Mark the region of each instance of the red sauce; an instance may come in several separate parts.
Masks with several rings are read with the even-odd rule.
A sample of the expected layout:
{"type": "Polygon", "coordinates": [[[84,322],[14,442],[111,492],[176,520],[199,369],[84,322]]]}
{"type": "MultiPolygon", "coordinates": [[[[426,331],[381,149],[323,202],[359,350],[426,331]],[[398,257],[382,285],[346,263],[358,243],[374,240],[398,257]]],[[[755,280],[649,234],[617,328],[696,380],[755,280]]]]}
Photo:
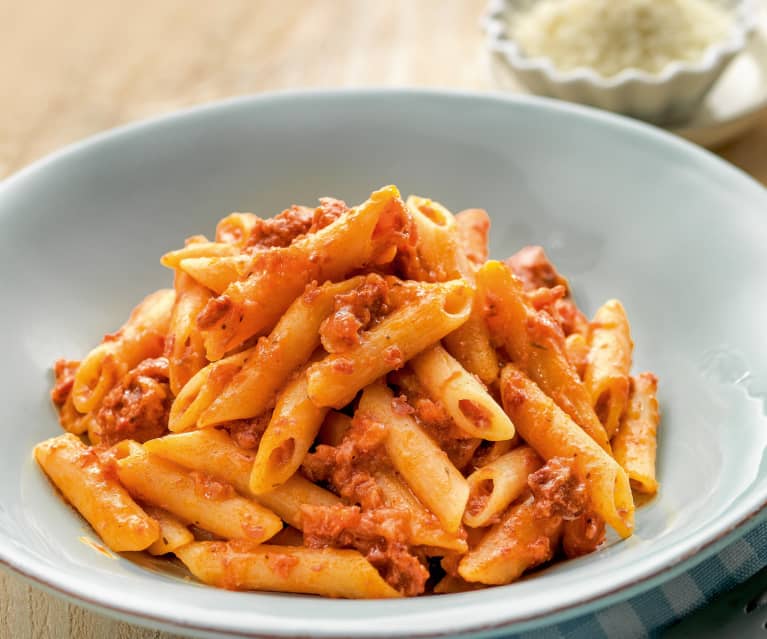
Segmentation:
{"type": "Polygon", "coordinates": [[[142,442],[164,435],[167,431],[168,416],[173,397],[168,386],[168,358],[146,359],[123,377],[120,381],[105,397],[100,408],[96,414],[96,419],[101,445],[109,446],[124,439],[131,439],[142,442]]]}
{"type": "Polygon", "coordinates": [[[559,274],[546,255],[544,249],[540,246],[526,246],[505,261],[514,274],[522,281],[523,286],[526,291],[532,291],[541,287],[550,288],[559,285],[564,285],[567,291],[567,280],[559,274]]]}
{"type": "Polygon", "coordinates": [[[564,522],[563,537],[562,541],[563,551],[566,557],[572,558],[591,553],[605,540],[605,521],[593,512],[588,512],[573,520],[564,522]]]}
{"type": "Polygon", "coordinates": [[[535,499],[538,514],[542,517],[559,517],[566,520],[576,519],[584,513],[588,505],[588,496],[585,484],[580,480],[573,467],[574,461],[569,458],[552,457],[540,469],[529,475],[528,480],[528,485],[535,499]]]}
{"type": "Polygon", "coordinates": [[[204,499],[214,501],[222,501],[233,497],[237,494],[232,485],[228,483],[215,478],[201,471],[190,471],[189,476],[194,480],[194,491],[197,496],[204,499]]]}
{"type": "Polygon", "coordinates": [[[76,360],[70,360],[60,359],[55,362],[54,368],[55,384],[51,392],[51,399],[53,403],[60,407],[65,403],[72,389],[76,372],[80,362],[76,360]]]}

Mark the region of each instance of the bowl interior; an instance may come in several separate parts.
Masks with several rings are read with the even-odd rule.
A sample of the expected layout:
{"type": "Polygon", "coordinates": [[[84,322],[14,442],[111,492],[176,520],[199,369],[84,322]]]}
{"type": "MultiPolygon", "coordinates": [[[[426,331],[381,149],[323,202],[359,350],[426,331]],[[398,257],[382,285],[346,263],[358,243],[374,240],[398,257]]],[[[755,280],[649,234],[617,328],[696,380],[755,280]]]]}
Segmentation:
{"type": "Polygon", "coordinates": [[[767,195],[761,187],[714,157],[642,125],[589,110],[542,100],[424,92],[287,94],[234,101],[128,128],[75,147],[0,184],[0,265],[3,308],[0,319],[1,368],[0,437],[5,442],[0,473],[0,559],[32,577],[98,606],[179,626],[280,635],[412,635],[467,630],[538,618],[543,614],[584,603],[655,574],[715,539],[758,509],[767,497],[767,431],[763,407],[767,392],[767,303],[759,293],[767,275],[767,195]],[[635,368],[659,374],[662,417],[659,454],[660,495],[639,511],[635,537],[510,586],[474,593],[401,601],[347,602],[264,594],[231,593],[202,587],[153,562],[135,562],[97,549],[94,534],[58,497],[32,461],[32,446],[60,431],[48,397],[51,363],[58,357],[80,358],[106,332],[116,329],[143,294],[171,283],[171,274],[159,265],[159,256],[196,232],[212,235],[216,220],[234,209],[270,215],[295,202],[310,203],[331,194],[355,203],[386,183],[439,200],[453,210],[482,206],[492,215],[491,255],[502,259],[525,244],[540,243],[573,284],[578,301],[590,314],[607,298],[619,297],[627,308],[636,345],[635,368]]]}

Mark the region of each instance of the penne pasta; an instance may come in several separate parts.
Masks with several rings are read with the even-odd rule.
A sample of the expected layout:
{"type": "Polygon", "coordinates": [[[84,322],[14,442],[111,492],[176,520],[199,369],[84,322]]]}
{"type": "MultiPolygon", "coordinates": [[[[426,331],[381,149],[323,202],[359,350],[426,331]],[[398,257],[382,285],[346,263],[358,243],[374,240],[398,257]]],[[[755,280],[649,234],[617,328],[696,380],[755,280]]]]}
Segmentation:
{"type": "Polygon", "coordinates": [[[37,462],[64,496],[88,522],[109,548],[116,552],[145,550],[158,539],[160,532],[159,524],[144,512],[120,484],[103,467],[94,451],[88,448],[74,435],[67,433],[38,444],[34,452],[37,462]]]}
{"type": "Polygon", "coordinates": [[[473,293],[471,288],[460,279],[445,283],[420,285],[419,295],[410,303],[393,312],[366,334],[360,344],[342,353],[328,355],[321,361],[310,366],[307,375],[309,396],[317,405],[340,408],[352,400],[358,391],[388,372],[399,368],[408,360],[418,353],[436,342],[467,320],[470,311],[473,293]]]}
{"type": "Polygon", "coordinates": [[[306,370],[302,370],[292,380],[287,383],[280,395],[268,426],[261,440],[250,477],[250,492],[257,495],[272,490],[286,481],[295,474],[312,444],[329,409],[316,406],[308,396],[306,370]]]}
{"type": "Polygon", "coordinates": [[[220,241],[210,242],[201,237],[202,241],[196,241],[190,242],[183,248],[168,252],[162,256],[160,260],[162,265],[172,269],[178,269],[181,265],[182,261],[189,259],[206,258],[216,258],[233,256],[237,255],[237,248],[230,243],[225,243],[220,241]]]}
{"type": "Polygon", "coordinates": [[[174,290],[162,289],[146,297],[132,312],[127,322],[115,333],[106,337],[104,342],[91,351],[81,363],[75,375],[72,396],[75,408],[81,413],[87,413],[97,407],[103,398],[116,382],[127,372],[143,360],[161,355],[164,347],[164,341],[168,328],[175,295],[174,290]]]}
{"type": "Polygon", "coordinates": [[[224,242],[242,248],[245,246],[259,219],[255,214],[247,212],[233,212],[219,221],[216,227],[216,242],[224,242]]]}
{"type": "Polygon", "coordinates": [[[506,510],[508,506],[527,490],[528,476],[539,468],[543,462],[533,449],[527,446],[520,446],[474,471],[467,479],[470,490],[469,498],[463,519],[466,525],[473,527],[481,527],[495,523],[497,518],[506,510]]]}
{"type": "Polygon", "coordinates": [[[396,253],[396,246],[407,219],[403,204],[395,187],[389,186],[373,193],[368,201],[346,213],[321,230],[298,239],[286,248],[274,248],[254,253],[252,264],[244,281],[232,282],[221,296],[211,301],[199,319],[199,326],[203,331],[208,359],[218,360],[228,351],[238,346],[250,337],[270,330],[291,303],[311,281],[339,280],[347,277],[350,272],[367,265],[383,264],[391,261],[396,253]]]}
{"type": "Polygon", "coordinates": [[[395,468],[417,496],[438,518],[447,532],[452,533],[459,529],[469,492],[468,484],[459,471],[452,465],[447,456],[423,431],[410,415],[397,413],[392,408],[393,393],[381,382],[367,386],[360,399],[356,416],[385,424],[387,428],[386,451],[395,468]]]}
{"type": "Polygon", "coordinates": [[[596,442],[604,449],[609,451],[609,442],[605,430],[593,409],[589,394],[568,359],[564,349],[563,337],[554,322],[542,314],[533,312],[525,300],[520,283],[503,263],[489,261],[477,273],[478,285],[486,289],[489,302],[488,321],[491,331],[513,361],[528,373],[533,380],[596,442]]]}
{"type": "Polygon", "coordinates": [[[621,417],[628,401],[629,385],[629,373],[631,365],[633,345],[625,310],[619,300],[609,300],[597,311],[591,324],[591,343],[584,374],[584,384],[590,395],[592,404],[606,430],[608,437],[612,437],[617,429],[621,417]]]}
{"type": "Polygon", "coordinates": [[[193,524],[226,539],[244,538],[257,542],[264,542],[282,529],[282,523],[276,515],[256,502],[236,494],[230,484],[211,480],[207,474],[201,473],[193,475],[185,469],[167,460],[152,454],[141,445],[134,442],[126,442],[127,446],[118,448],[117,474],[121,482],[133,496],[143,501],[171,512],[184,522],[193,524]]]}
{"type": "Polygon", "coordinates": [[[628,477],[625,472],[612,457],[583,432],[573,420],[525,374],[512,364],[508,364],[503,370],[501,376],[501,394],[504,407],[514,421],[518,431],[528,444],[545,460],[555,457],[565,457],[574,458],[581,477],[588,487],[593,509],[624,538],[630,536],[633,530],[634,506],[628,477]]]}
{"type": "Polygon", "coordinates": [[[568,360],[582,380],[584,376],[589,355],[589,347],[587,338],[581,333],[572,333],[566,337],[565,343],[565,347],[568,360]]]}
{"type": "Polygon", "coordinates": [[[485,209],[465,209],[455,215],[459,242],[461,248],[470,263],[475,266],[480,266],[488,259],[488,235],[490,227],[490,219],[485,209]]]}
{"type": "MultiPolygon", "coordinates": [[[[214,429],[203,429],[154,439],[143,444],[147,451],[191,470],[197,470],[231,484],[242,495],[249,495],[249,482],[255,454],[237,446],[226,432],[214,429]]],[[[301,505],[331,506],[342,503],[338,497],[321,487],[310,482],[298,473],[272,491],[255,496],[257,501],[274,512],[291,526],[301,529],[301,505]]]]}
{"type": "Polygon", "coordinates": [[[268,337],[259,341],[252,354],[226,385],[217,392],[215,397],[199,416],[198,426],[203,427],[234,420],[255,417],[265,412],[274,401],[278,390],[298,367],[304,365],[320,344],[319,330],[323,321],[332,310],[336,296],[350,291],[362,284],[363,278],[357,277],[338,283],[327,283],[318,287],[312,285],[292,303],[268,337]]]}
{"type": "Polygon", "coordinates": [[[196,329],[196,318],[211,297],[210,291],[196,282],[185,273],[176,271],[174,286],[176,295],[169,326],[165,347],[169,365],[169,380],[171,392],[176,395],[193,376],[207,364],[202,337],[196,329]]]}
{"type": "Polygon", "coordinates": [[[358,598],[391,598],[400,596],[398,592],[388,585],[364,557],[358,551],[327,548],[323,549],[313,549],[301,547],[268,545],[248,546],[235,542],[197,542],[178,549],[175,553],[199,581],[231,590],[263,590],[321,595],[329,597],[358,598]]]}
{"type": "Polygon", "coordinates": [[[656,462],[657,430],[660,418],[656,396],[658,380],[652,373],[642,373],[632,379],[630,400],[626,411],[612,443],[616,461],[624,468],[628,475],[632,486],[638,493],[655,494],[658,489],[655,468],[656,462]]]}
{"type": "Polygon", "coordinates": [[[409,363],[421,384],[432,397],[440,402],[458,427],[468,435],[493,441],[511,440],[515,433],[514,426],[502,409],[489,394],[483,385],[460,365],[439,343],[414,357],[409,363]]]}
{"type": "Polygon", "coordinates": [[[207,288],[217,295],[221,295],[232,283],[245,278],[252,266],[252,259],[251,255],[229,254],[219,256],[204,256],[186,257],[179,262],[178,269],[185,273],[201,285],[207,288]]]}
{"type": "Polygon", "coordinates": [[[194,536],[185,524],[172,514],[160,508],[152,506],[144,506],[144,510],[159,524],[160,532],[158,539],[146,549],[151,555],[159,556],[170,553],[183,546],[194,541],[194,536]]]}
{"type": "Polygon", "coordinates": [[[511,583],[517,579],[527,570],[552,558],[562,530],[562,520],[557,517],[542,517],[536,512],[534,502],[530,500],[513,506],[507,511],[502,520],[488,531],[478,544],[462,557],[458,565],[458,575],[467,582],[477,582],[490,585],[499,585],[511,583]]]}

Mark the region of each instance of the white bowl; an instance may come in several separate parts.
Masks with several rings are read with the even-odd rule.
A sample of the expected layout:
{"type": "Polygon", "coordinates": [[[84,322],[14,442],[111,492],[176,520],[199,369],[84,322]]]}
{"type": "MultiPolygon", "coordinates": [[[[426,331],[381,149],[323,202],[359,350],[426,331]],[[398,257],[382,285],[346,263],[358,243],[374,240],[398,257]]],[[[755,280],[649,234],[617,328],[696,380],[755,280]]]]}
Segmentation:
{"type": "Polygon", "coordinates": [[[737,54],[744,50],[756,26],[757,12],[756,0],[715,0],[727,8],[734,15],[734,26],[728,38],[709,47],[697,62],[672,62],[656,75],[639,69],[629,68],[612,77],[605,78],[592,68],[581,68],[565,71],[558,69],[547,57],[528,57],[510,33],[509,27],[519,13],[529,9],[537,0],[490,0],[483,22],[489,48],[509,65],[522,83],[535,93],[592,106],[627,115],[658,124],[671,124],[683,122],[695,111],[708,91],[737,54]]]}
{"type": "Polygon", "coordinates": [[[70,147],[0,183],[0,389],[0,562],[45,588],[118,617],[199,636],[414,637],[485,631],[493,635],[559,621],[641,592],[698,563],[756,522],[767,499],[767,427],[762,400],[767,396],[767,307],[760,296],[767,278],[767,191],[735,168],[685,142],[637,122],[590,109],[542,99],[424,91],[360,91],[275,94],[220,103],[123,128],[70,147]],[[636,536],[508,586],[461,594],[386,601],[348,601],[219,590],[181,579],[164,564],[98,552],[88,541],[95,535],[59,497],[32,460],[32,445],[61,431],[48,397],[51,363],[59,356],[76,357],[121,323],[135,302],[150,290],[170,283],[170,273],[159,265],[158,256],[193,233],[211,233],[218,217],[235,209],[271,213],[293,202],[309,203],[328,193],[358,203],[374,188],[387,183],[441,200],[450,208],[485,207],[492,214],[491,252],[501,258],[527,243],[542,243],[573,284],[577,299],[590,314],[607,297],[621,297],[632,321],[636,370],[655,370],[660,378],[661,424],[659,458],[660,495],[637,513],[636,536]]]}

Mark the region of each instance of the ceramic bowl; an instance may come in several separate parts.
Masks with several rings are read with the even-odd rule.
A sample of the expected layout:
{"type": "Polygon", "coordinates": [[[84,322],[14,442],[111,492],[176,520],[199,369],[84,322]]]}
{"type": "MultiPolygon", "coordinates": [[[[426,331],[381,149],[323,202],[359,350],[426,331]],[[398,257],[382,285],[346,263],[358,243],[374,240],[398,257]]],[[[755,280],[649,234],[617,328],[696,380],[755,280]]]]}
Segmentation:
{"type": "Polygon", "coordinates": [[[483,22],[489,48],[500,57],[532,92],[624,114],[658,124],[677,124],[690,118],[706,94],[737,54],[744,50],[756,25],[757,7],[755,0],[714,0],[733,14],[733,27],[726,39],[709,47],[697,62],[674,61],[656,75],[632,67],[606,79],[590,67],[563,71],[556,68],[548,58],[527,56],[511,34],[511,26],[518,15],[531,7],[538,0],[490,0],[483,22]]]}
{"type": "Polygon", "coordinates": [[[550,623],[607,605],[669,579],[714,552],[757,521],[767,498],[767,427],[763,403],[767,393],[767,307],[762,294],[767,275],[767,191],[735,168],[690,144],[640,123],[582,107],[541,99],[427,91],[371,91],[274,94],[219,103],[110,132],[64,150],[0,183],[0,353],[0,440],[0,562],[46,589],[107,613],[143,624],[201,636],[416,637],[458,633],[491,636],[550,623]],[[170,284],[170,273],[158,264],[160,255],[194,233],[212,233],[217,218],[235,209],[271,214],[294,202],[309,203],[328,193],[356,203],[387,182],[439,200],[450,208],[485,207],[492,215],[491,252],[501,259],[528,243],[541,243],[572,282],[577,299],[590,314],[609,296],[622,298],[632,322],[636,370],[653,370],[659,375],[662,419],[658,465],[661,494],[638,512],[635,536],[585,557],[557,565],[509,586],[462,594],[382,601],[347,601],[262,593],[229,592],[199,585],[169,564],[99,551],[89,527],[62,501],[32,460],[32,445],[61,431],[48,397],[54,359],[81,356],[105,333],[115,329],[145,292],[170,284]]]}

